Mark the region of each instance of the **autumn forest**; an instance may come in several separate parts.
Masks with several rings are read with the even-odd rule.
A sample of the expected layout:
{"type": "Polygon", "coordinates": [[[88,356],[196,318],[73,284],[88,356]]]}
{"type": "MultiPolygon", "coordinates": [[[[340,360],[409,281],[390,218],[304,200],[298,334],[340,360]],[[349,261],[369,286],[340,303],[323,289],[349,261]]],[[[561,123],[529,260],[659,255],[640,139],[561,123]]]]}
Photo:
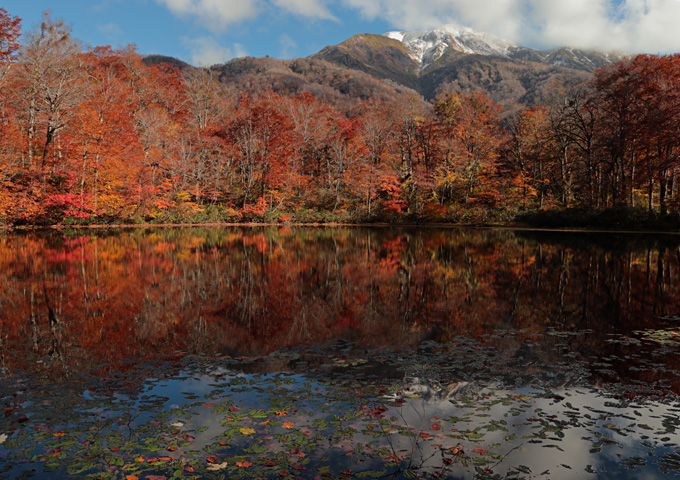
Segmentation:
{"type": "Polygon", "coordinates": [[[389,98],[356,97],[345,100],[273,88],[250,92],[228,89],[211,70],[146,64],[134,48],[83,47],[66,24],[45,14],[41,26],[22,32],[20,19],[0,8],[0,223],[8,225],[95,224],[118,223],[321,222],[421,221],[430,222],[510,222],[529,214],[571,211],[598,212],[620,209],[664,219],[679,214],[680,130],[680,55],[632,57],[597,70],[589,82],[576,87],[555,86],[550,103],[509,112],[480,92],[444,93],[431,103],[406,91],[389,98]]]}

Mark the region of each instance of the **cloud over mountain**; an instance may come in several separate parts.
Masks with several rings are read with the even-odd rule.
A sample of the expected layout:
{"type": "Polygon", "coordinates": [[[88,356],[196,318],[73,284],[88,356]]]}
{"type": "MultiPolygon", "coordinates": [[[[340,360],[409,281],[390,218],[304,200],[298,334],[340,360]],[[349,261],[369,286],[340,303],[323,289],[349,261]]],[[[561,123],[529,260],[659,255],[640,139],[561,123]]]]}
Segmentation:
{"type": "Polygon", "coordinates": [[[680,37],[677,32],[677,21],[680,17],[680,0],[569,0],[489,0],[430,0],[426,3],[419,0],[343,0],[344,4],[359,11],[365,18],[386,20],[398,29],[413,30],[425,30],[451,22],[468,25],[477,30],[489,32],[522,44],[543,48],[565,45],[595,49],[614,49],[633,52],[674,52],[680,50],[680,37]]]}
{"type": "Polygon", "coordinates": [[[457,23],[529,46],[543,48],[568,45],[580,48],[634,52],[662,53],[680,51],[680,37],[677,32],[677,21],[680,17],[680,0],[542,0],[427,0],[328,0],[156,0],[178,17],[194,19],[197,24],[216,33],[223,33],[232,25],[260,19],[268,15],[289,15],[322,21],[349,22],[348,13],[357,14],[366,19],[386,22],[395,29],[411,31],[431,29],[448,23],[457,23]]]}
{"type": "Polygon", "coordinates": [[[175,15],[184,18],[194,18],[197,24],[206,28],[215,33],[221,33],[227,30],[231,25],[254,19],[267,12],[276,9],[282,10],[296,16],[315,19],[337,21],[336,17],[332,14],[326,5],[324,0],[155,0],[166,7],[175,15]]]}
{"type": "Polygon", "coordinates": [[[157,0],[157,2],[167,7],[174,15],[184,18],[194,18],[197,24],[210,30],[215,33],[225,31],[229,25],[256,18],[260,14],[263,2],[259,0],[157,0]]]}
{"type": "Polygon", "coordinates": [[[226,62],[236,57],[246,56],[246,52],[243,46],[239,44],[234,44],[233,48],[223,46],[212,37],[202,37],[194,38],[182,37],[182,42],[191,52],[191,63],[198,66],[208,66],[226,62]]]}

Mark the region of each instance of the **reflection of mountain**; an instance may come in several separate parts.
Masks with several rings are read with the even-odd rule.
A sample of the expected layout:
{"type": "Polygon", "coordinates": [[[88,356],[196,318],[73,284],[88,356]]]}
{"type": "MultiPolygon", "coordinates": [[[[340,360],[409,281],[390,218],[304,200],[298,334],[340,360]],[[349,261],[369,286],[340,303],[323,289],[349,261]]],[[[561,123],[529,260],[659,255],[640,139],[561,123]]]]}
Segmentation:
{"type": "MultiPolygon", "coordinates": [[[[425,339],[446,343],[463,336],[485,341],[507,359],[494,365],[470,363],[471,372],[530,378],[545,371],[552,363],[615,352],[622,360],[598,368],[604,379],[613,373],[629,380],[638,375],[628,362],[640,347],[609,342],[612,338],[639,337],[634,331],[664,327],[659,317],[677,314],[680,262],[665,246],[619,253],[583,245],[563,246],[523,239],[508,231],[347,229],[300,229],[270,228],[136,231],[74,238],[36,235],[6,236],[0,244],[0,304],[7,306],[1,318],[4,362],[10,368],[20,363],[19,357],[39,355],[72,368],[93,360],[122,368],[125,357],[153,358],[178,351],[203,354],[257,357],[300,344],[322,344],[343,338],[355,342],[358,349],[415,350],[425,339]],[[489,337],[500,328],[516,334],[489,337]]],[[[657,360],[674,369],[678,359],[662,352],[657,360]]],[[[669,379],[679,392],[678,378],[655,369],[658,380],[669,379]]]]}

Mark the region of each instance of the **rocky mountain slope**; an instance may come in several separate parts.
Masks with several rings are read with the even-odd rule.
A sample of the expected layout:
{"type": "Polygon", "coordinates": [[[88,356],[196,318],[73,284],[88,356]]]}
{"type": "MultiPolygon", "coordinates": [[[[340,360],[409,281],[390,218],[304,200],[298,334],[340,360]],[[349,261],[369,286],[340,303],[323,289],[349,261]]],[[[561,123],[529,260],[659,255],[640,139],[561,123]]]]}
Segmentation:
{"type": "MultiPolygon", "coordinates": [[[[420,94],[429,102],[442,93],[473,90],[484,91],[509,113],[524,107],[545,103],[554,91],[586,82],[595,69],[621,59],[624,55],[564,48],[542,51],[520,46],[508,41],[464,27],[451,25],[426,32],[389,32],[383,35],[358,34],[337,45],[327,47],[310,57],[291,60],[243,57],[209,69],[234,91],[254,92],[268,87],[285,95],[308,91],[323,100],[350,108],[353,98],[387,100],[402,94],[420,94]]],[[[166,57],[150,56],[144,60],[150,64],[165,61],[166,57]]],[[[183,62],[174,66],[187,68],[183,62]]]]}
{"type": "Polygon", "coordinates": [[[568,48],[561,48],[545,51],[523,47],[487,34],[477,32],[465,27],[450,26],[427,32],[389,32],[384,35],[359,34],[338,45],[327,47],[313,57],[365,72],[382,79],[388,79],[413,89],[430,101],[443,91],[480,90],[487,92],[493,99],[507,107],[533,105],[544,102],[552,89],[584,82],[595,69],[623,58],[622,54],[593,52],[568,48]]]}

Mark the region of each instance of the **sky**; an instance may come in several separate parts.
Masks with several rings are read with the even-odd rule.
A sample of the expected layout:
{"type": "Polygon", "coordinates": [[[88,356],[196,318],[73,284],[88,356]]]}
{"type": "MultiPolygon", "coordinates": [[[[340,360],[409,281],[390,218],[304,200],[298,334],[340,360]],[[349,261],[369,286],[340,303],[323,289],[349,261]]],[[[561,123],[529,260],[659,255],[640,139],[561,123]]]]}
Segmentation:
{"type": "Polygon", "coordinates": [[[72,27],[74,36],[89,46],[109,45],[119,47],[134,43],[139,53],[168,55],[198,66],[222,63],[239,56],[290,58],[303,57],[317,52],[327,45],[335,45],[358,33],[384,33],[392,30],[421,31],[449,24],[462,25],[512,41],[520,45],[543,49],[562,46],[632,53],[680,53],[680,0],[0,0],[0,7],[22,18],[24,30],[39,26],[43,12],[49,9],[53,18],[63,20],[72,27]]]}

